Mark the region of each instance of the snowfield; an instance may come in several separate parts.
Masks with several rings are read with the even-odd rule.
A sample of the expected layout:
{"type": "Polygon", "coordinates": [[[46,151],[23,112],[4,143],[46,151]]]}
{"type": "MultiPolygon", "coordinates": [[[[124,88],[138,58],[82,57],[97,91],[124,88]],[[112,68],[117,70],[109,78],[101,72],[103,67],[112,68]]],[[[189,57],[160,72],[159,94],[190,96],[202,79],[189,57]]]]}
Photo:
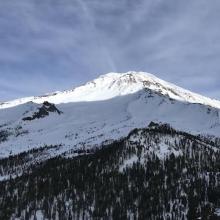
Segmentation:
{"type": "Polygon", "coordinates": [[[220,109],[220,101],[208,98],[184,89],[160,79],[153,75],[149,73],[141,72],[135,72],[131,71],[126,73],[110,73],[103,75],[96,79],[76,88],[62,92],[56,92],[37,97],[29,97],[18,99],[12,101],[0,103],[0,109],[12,107],[23,104],[28,102],[43,103],[44,101],[48,101],[55,104],[67,103],[74,102],[93,101],[97,101],[110,99],[119,96],[131,94],[146,88],[151,90],[168,96],[173,99],[185,102],[192,103],[198,103],[211,106],[212,107],[220,109]]]}
{"type": "MultiPolygon", "coordinates": [[[[217,137],[220,137],[220,102],[199,95],[183,89],[159,79],[151,74],[145,73],[128,72],[123,74],[115,73],[110,73],[102,76],[84,85],[69,91],[59,92],[39,97],[30,97],[7,102],[0,104],[0,158],[3,158],[46,145],[60,146],[58,150],[52,152],[46,156],[51,157],[79,148],[90,148],[97,146],[106,141],[110,141],[119,139],[128,135],[129,132],[135,128],[147,127],[151,121],[169,123],[172,127],[195,134],[209,135],[217,137]],[[29,121],[23,119],[26,117],[31,117],[39,111],[45,101],[56,104],[56,108],[63,113],[58,115],[57,112],[49,112],[46,117],[38,118],[29,121]]],[[[166,146],[161,146],[161,151],[166,151],[166,146]]]]}

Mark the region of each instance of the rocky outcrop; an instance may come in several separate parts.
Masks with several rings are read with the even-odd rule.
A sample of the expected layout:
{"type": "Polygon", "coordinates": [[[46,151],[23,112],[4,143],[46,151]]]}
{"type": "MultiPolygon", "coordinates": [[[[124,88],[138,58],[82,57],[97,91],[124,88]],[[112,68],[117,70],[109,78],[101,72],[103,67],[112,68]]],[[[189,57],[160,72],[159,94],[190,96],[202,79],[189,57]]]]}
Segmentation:
{"type": "Polygon", "coordinates": [[[38,111],[33,113],[33,114],[34,115],[23,118],[24,121],[29,121],[37,119],[43,118],[47,116],[49,116],[49,114],[53,112],[53,113],[62,114],[62,112],[61,111],[57,109],[55,105],[46,101],[45,101],[42,106],[43,107],[38,108],[38,111]]]}

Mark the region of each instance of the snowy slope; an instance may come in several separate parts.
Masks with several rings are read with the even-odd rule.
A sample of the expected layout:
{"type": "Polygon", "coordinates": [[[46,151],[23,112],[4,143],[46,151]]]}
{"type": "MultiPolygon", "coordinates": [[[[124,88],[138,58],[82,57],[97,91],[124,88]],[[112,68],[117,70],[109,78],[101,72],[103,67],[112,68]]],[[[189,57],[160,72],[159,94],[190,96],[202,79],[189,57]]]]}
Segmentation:
{"type": "Polygon", "coordinates": [[[106,100],[114,97],[131,94],[145,88],[155,91],[168,96],[173,99],[186,102],[194,103],[198,103],[211,106],[211,107],[220,108],[220,101],[208,98],[181,88],[160,79],[153,75],[149,73],[141,72],[129,72],[125,73],[110,73],[103,75],[96,79],[76,88],[62,92],[57,92],[37,97],[28,97],[7,102],[0,103],[0,109],[12,107],[32,101],[36,103],[43,103],[44,101],[48,101],[55,104],[68,103],[72,102],[93,101],[106,100]]]}
{"type": "Polygon", "coordinates": [[[135,128],[139,128],[146,127],[151,121],[169,123],[175,128],[195,134],[212,135],[216,137],[220,137],[220,106],[219,101],[212,100],[190,92],[163,81],[150,74],[129,72],[124,74],[110,73],[71,91],[59,92],[51,95],[40,97],[33,97],[21,99],[2,104],[0,111],[0,158],[8,157],[34,148],[38,148],[47,145],[51,145],[55,146],[60,145],[59,149],[48,151],[48,157],[58,155],[65,152],[69,152],[73,149],[84,147],[89,148],[100,145],[103,142],[114,140],[127,136],[129,132],[135,128]],[[38,112],[45,100],[56,104],[57,109],[63,114],[52,112],[46,117],[28,121],[22,120],[26,117],[29,117],[38,112]]]}

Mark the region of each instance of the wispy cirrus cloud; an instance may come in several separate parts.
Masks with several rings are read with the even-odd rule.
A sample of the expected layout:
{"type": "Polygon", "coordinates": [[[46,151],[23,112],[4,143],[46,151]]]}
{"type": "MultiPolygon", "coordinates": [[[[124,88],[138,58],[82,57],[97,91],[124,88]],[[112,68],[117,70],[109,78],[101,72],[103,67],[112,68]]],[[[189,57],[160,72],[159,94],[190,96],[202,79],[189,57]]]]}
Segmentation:
{"type": "Polygon", "coordinates": [[[0,1],[0,100],[4,100],[24,96],[41,94],[49,91],[66,89],[91,79],[102,73],[113,71],[119,71],[140,70],[154,73],[159,77],[189,89],[220,99],[220,68],[219,64],[220,50],[220,41],[219,18],[220,2],[216,0],[210,2],[203,0],[182,1],[178,0],[139,0],[135,1],[125,0],[118,1],[114,0],[105,1],[95,0],[47,0],[43,1],[29,0],[0,1]]]}

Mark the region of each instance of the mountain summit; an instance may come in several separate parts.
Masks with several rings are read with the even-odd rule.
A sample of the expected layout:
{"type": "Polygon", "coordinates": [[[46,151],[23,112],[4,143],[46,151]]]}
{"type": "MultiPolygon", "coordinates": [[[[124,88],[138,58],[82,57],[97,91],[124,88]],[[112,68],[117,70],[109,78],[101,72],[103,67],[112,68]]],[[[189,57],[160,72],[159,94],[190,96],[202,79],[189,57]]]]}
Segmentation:
{"type": "Polygon", "coordinates": [[[0,119],[0,219],[114,219],[218,219],[220,204],[219,178],[220,170],[220,102],[196,94],[159,79],[151,74],[138,72],[119,73],[109,73],[74,89],[42,96],[19,99],[1,104],[0,119]]]}
{"type": "Polygon", "coordinates": [[[220,108],[220,101],[214,100],[189,91],[181,88],[158,78],[150,73],[130,71],[126,73],[109,73],[101,76],[96,79],[74,89],[61,92],[57,92],[37,97],[29,97],[18,99],[0,104],[0,109],[3,108],[13,107],[17,105],[23,104],[31,101],[37,103],[43,103],[44,101],[48,101],[55,104],[67,103],[74,102],[93,101],[97,101],[110,99],[115,97],[120,96],[131,94],[139,91],[145,89],[149,89],[176,100],[192,103],[198,103],[211,106],[211,107],[220,108]]]}
{"type": "Polygon", "coordinates": [[[53,154],[58,155],[75,149],[96,147],[105,142],[111,142],[127,136],[132,129],[146,127],[150,122],[163,123],[167,123],[176,129],[188,132],[197,135],[219,137],[220,131],[220,102],[202,96],[183,89],[172,84],[164,81],[151,74],[142,72],[130,72],[126,73],[109,73],[74,89],[45,95],[37,97],[29,97],[0,104],[0,157],[6,157],[26,151],[44,146],[61,146],[53,154]],[[49,111],[46,102],[53,111],[49,111]]]}

